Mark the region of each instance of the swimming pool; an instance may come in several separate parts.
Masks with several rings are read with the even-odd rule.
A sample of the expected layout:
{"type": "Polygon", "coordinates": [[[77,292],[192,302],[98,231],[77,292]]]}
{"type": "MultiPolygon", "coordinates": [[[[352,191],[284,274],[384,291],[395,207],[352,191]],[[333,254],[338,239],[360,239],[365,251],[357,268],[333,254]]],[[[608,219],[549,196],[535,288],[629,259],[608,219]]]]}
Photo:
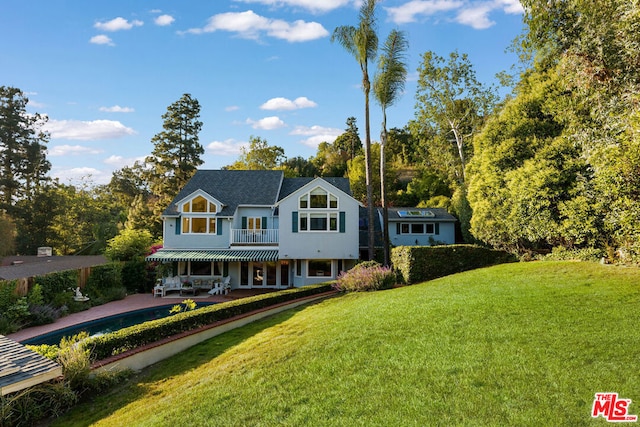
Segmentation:
{"type": "MultiPolygon", "coordinates": [[[[120,329],[153,320],[169,316],[171,308],[177,304],[171,304],[132,311],[102,318],[54,331],[21,341],[21,344],[30,345],[39,345],[43,344],[58,345],[63,337],[70,337],[84,331],[88,332],[90,336],[97,336],[116,331],[120,329]]],[[[216,303],[210,302],[197,302],[198,308],[210,305],[216,303]]]]}

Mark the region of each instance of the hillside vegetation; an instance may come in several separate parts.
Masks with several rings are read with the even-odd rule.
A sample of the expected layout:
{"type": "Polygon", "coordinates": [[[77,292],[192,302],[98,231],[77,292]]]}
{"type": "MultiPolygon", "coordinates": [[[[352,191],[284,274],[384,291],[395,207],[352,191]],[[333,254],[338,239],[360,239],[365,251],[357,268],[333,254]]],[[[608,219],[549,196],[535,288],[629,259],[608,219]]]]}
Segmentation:
{"type": "Polygon", "coordinates": [[[416,285],[381,292],[346,294],[314,305],[293,310],[219,336],[138,374],[125,386],[80,407],[53,424],[59,426],[86,425],[168,426],[179,425],[244,426],[301,425],[326,426],[525,425],[579,426],[604,423],[602,419],[591,419],[591,406],[596,392],[614,392],[633,401],[629,413],[640,413],[640,372],[637,368],[640,340],[637,314],[640,308],[640,273],[638,269],[579,262],[540,262],[509,264],[476,270],[416,285]]]}

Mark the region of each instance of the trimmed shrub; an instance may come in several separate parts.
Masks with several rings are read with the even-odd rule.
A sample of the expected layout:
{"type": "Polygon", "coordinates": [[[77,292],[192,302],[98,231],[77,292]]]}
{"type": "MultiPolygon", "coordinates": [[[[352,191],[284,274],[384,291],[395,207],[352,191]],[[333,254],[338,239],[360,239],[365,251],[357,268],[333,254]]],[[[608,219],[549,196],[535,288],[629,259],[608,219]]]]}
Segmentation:
{"type": "Polygon", "coordinates": [[[120,300],[126,297],[127,291],[122,282],[122,264],[117,262],[92,268],[91,274],[88,279],[87,284],[83,293],[90,297],[89,303],[93,306],[101,305],[108,302],[116,300],[120,300]]]}
{"type": "Polygon", "coordinates": [[[334,288],[339,291],[347,292],[366,291],[372,291],[392,288],[396,282],[396,275],[390,268],[381,266],[380,264],[374,261],[367,261],[369,262],[359,264],[350,270],[341,274],[338,278],[334,288]]]}
{"type": "Polygon", "coordinates": [[[516,257],[507,252],[490,249],[475,245],[448,245],[444,246],[419,247],[415,246],[400,246],[392,249],[391,260],[403,281],[408,284],[417,283],[473,269],[504,263],[517,261],[516,257]]]}
{"type": "Polygon", "coordinates": [[[554,247],[551,252],[540,259],[547,260],[566,260],[589,261],[597,261],[606,256],[606,252],[601,249],[592,248],[574,249],[573,250],[562,247],[554,247]]]}
{"type": "Polygon", "coordinates": [[[327,283],[274,292],[213,305],[190,311],[182,312],[166,318],[151,321],[125,328],[115,332],[92,338],[82,343],[91,350],[91,361],[97,361],[149,344],[159,341],[165,338],[212,324],[216,322],[278,304],[309,296],[331,291],[331,284],[327,283]]]}
{"type": "Polygon", "coordinates": [[[69,302],[73,301],[74,291],[77,286],[78,280],[78,271],[73,270],[71,271],[64,271],[47,274],[43,276],[37,276],[34,282],[42,287],[42,294],[44,301],[52,304],[56,307],[68,306],[72,312],[69,302]]]}

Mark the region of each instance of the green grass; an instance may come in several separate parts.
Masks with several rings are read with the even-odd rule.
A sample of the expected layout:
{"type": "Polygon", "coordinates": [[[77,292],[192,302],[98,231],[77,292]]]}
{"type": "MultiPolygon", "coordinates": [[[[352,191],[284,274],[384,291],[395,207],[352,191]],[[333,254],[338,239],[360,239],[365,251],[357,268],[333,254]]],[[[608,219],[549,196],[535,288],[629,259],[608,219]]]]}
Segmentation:
{"type": "Polygon", "coordinates": [[[633,400],[630,413],[640,415],[640,326],[640,270],[589,263],[541,262],[510,264],[458,274],[419,285],[372,293],[348,294],[307,307],[296,309],[221,335],[142,372],[120,388],[79,407],[53,424],[59,426],[88,425],[109,426],[301,426],[423,426],[427,425],[510,426],[557,426],[606,425],[605,419],[591,419],[590,412],[595,392],[611,391],[633,400]]]}

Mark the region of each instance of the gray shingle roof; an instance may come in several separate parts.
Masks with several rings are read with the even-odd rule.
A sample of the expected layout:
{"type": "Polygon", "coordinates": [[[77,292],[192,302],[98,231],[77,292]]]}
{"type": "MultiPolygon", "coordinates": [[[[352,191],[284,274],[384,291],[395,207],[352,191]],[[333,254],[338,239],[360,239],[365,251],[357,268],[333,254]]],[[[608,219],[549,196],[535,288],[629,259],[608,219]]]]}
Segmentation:
{"type": "Polygon", "coordinates": [[[202,190],[223,204],[223,209],[217,214],[221,216],[232,216],[239,205],[256,205],[269,206],[276,203],[284,175],[282,171],[258,170],[254,171],[244,170],[198,170],[191,179],[172,201],[163,214],[169,216],[174,216],[178,214],[176,203],[198,190],[202,190]]]}
{"type": "MultiPolygon", "coordinates": [[[[281,200],[317,178],[309,177],[298,177],[296,178],[285,178],[280,193],[279,200],[281,200]]],[[[349,195],[352,195],[350,186],[350,182],[348,178],[336,177],[322,177],[320,178],[349,195]]]]}
{"type": "Polygon", "coordinates": [[[22,345],[0,334],[0,382],[1,396],[10,393],[59,377],[62,373],[62,367],[51,360],[46,358],[35,352],[28,349],[22,345]]]}
{"type": "MultiPolygon", "coordinates": [[[[176,203],[192,194],[198,190],[202,190],[225,205],[217,215],[221,216],[233,216],[238,205],[272,206],[277,202],[315,179],[311,177],[299,178],[284,178],[283,171],[262,170],[258,171],[244,170],[199,170],[173,200],[163,214],[167,216],[174,216],[178,215],[176,203]]],[[[352,195],[348,178],[332,177],[323,177],[324,180],[347,194],[352,195]]]]}
{"type": "Polygon", "coordinates": [[[108,260],[102,255],[94,256],[56,256],[46,257],[26,256],[22,257],[18,256],[4,258],[0,267],[0,280],[11,280],[39,276],[54,272],[73,270],[107,264],[108,260]]]}

